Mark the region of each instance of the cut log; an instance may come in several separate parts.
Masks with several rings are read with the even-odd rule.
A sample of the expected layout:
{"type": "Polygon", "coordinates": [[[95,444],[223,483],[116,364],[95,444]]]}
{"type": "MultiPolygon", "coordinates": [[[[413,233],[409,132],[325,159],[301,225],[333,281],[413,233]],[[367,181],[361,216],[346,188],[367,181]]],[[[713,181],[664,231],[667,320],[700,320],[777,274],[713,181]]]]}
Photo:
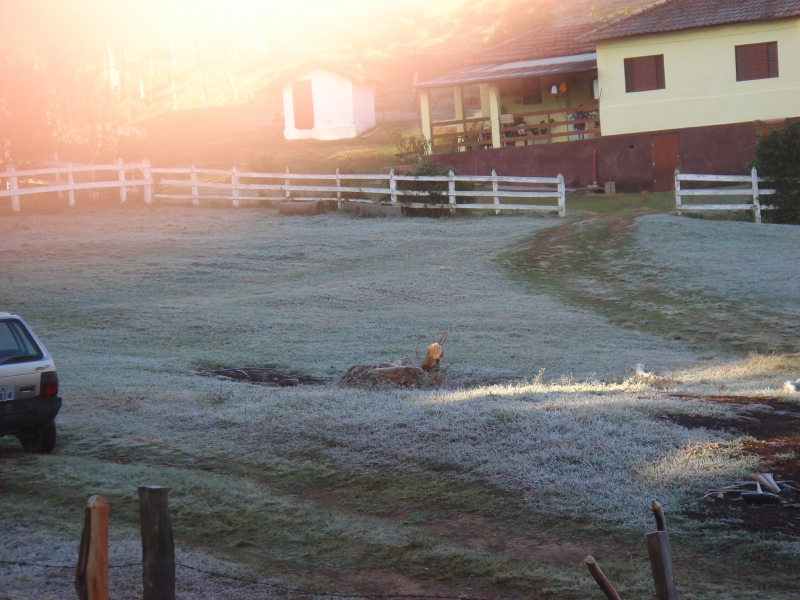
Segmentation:
{"type": "Polygon", "coordinates": [[[279,214],[288,215],[313,215],[322,214],[325,210],[324,202],[320,201],[286,201],[279,203],[278,208],[279,214]]]}
{"type": "Polygon", "coordinates": [[[386,217],[397,217],[402,216],[401,207],[400,205],[386,205],[366,203],[357,203],[355,210],[357,216],[363,218],[386,217]]]}
{"type": "Polygon", "coordinates": [[[442,346],[436,342],[428,346],[425,359],[422,364],[422,369],[427,372],[431,372],[437,370],[440,362],[444,356],[442,346]]]}
{"type": "Polygon", "coordinates": [[[352,366],[342,378],[341,383],[348,385],[393,385],[405,387],[430,387],[441,384],[441,379],[431,375],[418,367],[413,366],[410,359],[405,358],[398,361],[358,365],[352,366]]]}

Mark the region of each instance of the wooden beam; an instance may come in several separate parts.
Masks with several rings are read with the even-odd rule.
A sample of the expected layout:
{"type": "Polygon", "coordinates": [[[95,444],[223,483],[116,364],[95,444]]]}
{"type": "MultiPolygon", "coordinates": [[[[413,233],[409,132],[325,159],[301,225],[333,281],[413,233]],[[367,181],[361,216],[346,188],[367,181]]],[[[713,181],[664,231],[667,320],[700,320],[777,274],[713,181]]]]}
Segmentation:
{"type": "Polygon", "coordinates": [[[492,148],[502,148],[500,125],[500,114],[499,91],[497,84],[489,84],[489,103],[491,123],[492,141],[492,148]]]}
{"type": "Polygon", "coordinates": [[[168,487],[140,486],[138,490],[140,505],[140,515],[142,542],[142,556],[143,600],[175,600],[175,565],[173,533],[168,508],[168,487]]]}
{"type": "Polygon", "coordinates": [[[430,97],[430,92],[426,89],[419,89],[420,97],[420,102],[422,122],[422,132],[427,144],[432,145],[432,135],[430,97]]]}

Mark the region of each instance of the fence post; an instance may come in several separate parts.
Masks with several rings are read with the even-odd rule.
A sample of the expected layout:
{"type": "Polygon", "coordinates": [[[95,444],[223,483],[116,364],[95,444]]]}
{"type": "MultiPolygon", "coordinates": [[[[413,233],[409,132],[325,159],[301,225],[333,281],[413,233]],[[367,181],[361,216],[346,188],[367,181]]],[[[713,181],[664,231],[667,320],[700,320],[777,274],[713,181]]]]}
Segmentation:
{"type": "MultiPolygon", "coordinates": [[[[62,184],[61,175],[60,173],[56,173],[56,183],[59,187],[62,184]]],[[[59,161],[58,153],[57,152],[53,154],[53,162],[58,163],[59,161]]],[[[59,200],[63,200],[63,190],[58,190],[57,195],[59,200]]],[[[57,169],[59,166],[57,163],[55,166],[57,169]]]]}
{"type": "Polygon", "coordinates": [[[656,590],[656,600],[678,600],[671,557],[671,553],[663,510],[660,504],[655,499],[652,503],[652,508],[656,521],[658,531],[645,534],[645,538],[656,590]]]}
{"type": "MultiPolygon", "coordinates": [[[[285,186],[289,186],[290,184],[290,180],[288,177],[289,172],[289,168],[287,165],[284,172],[288,175],[285,179],[285,186]]],[[[291,200],[291,195],[290,191],[287,188],[285,191],[285,196],[287,201],[291,200]]]]}
{"type": "Polygon", "coordinates": [[[175,600],[175,570],[174,539],[168,507],[168,487],[140,486],[138,490],[140,505],[140,515],[142,546],[142,556],[143,600],[175,600]]]}
{"type": "Polygon", "coordinates": [[[232,181],[232,205],[237,208],[240,204],[239,201],[238,178],[237,168],[234,166],[232,170],[231,183],[232,181]]]}
{"type": "Polygon", "coordinates": [[[152,204],[152,175],[150,167],[150,160],[146,158],[142,161],[145,166],[142,171],[144,178],[147,182],[144,186],[144,200],[146,204],[152,204]]]}
{"type": "MultiPolygon", "coordinates": [[[[125,170],[121,167],[123,166],[123,162],[121,158],[119,158],[116,163],[118,166],[118,177],[120,182],[125,183],[125,170]]],[[[124,185],[120,187],[120,202],[125,204],[127,197],[127,189],[124,185]]]]}
{"type": "Polygon", "coordinates": [[[68,164],[68,183],[70,187],[68,194],[68,202],[69,206],[75,206],[74,176],[72,169],[72,164],[70,161],[68,164]]]}
{"type": "MultiPolygon", "coordinates": [[[[494,193],[498,193],[498,182],[497,177],[496,170],[492,169],[492,189],[494,193]]],[[[494,198],[494,202],[495,206],[499,206],[500,202],[499,201],[499,196],[495,195],[494,198]]],[[[494,214],[499,215],[500,214],[500,210],[496,209],[494,214]]]]}
{"type": "Polygon", "coordinates": [[[194,162],[191,167],[191,171],[190,178],[192,186],[191,188],[192,198],[192,205],[199,205],[199,196],[197,184],[198,179],[197,178],[196,167],[194,162]]]}
{"type": "Polygon", "coordinates": [[[391,204],[397,204],[397,182],[395,176],[394,168],[391,168],[390,171],[389,184],[391,200],[391,204]]]}
{"type": "Polygon", "coordinates": [[[448,174],[448,185],[449,201],[450,209],[451,213],[455,213],[456,209],[455,183],[455,176],[453,170],[451,169],[448,174]]]}
{"type": "MultiPolygon", "coordinates": [[[[340,172],[338,166],[335,173],[336,175],[336,186],[337,188],[341,187],[340,172]]],[[[342,207],[341,192],[337,191],[336,193],[337,201],[337,207],[340,211],[342,207]]]]}
{"type": "MultiPolygon", "coordinates": [[[[8,165],[6,169],[9,185],[11,190],[18,190],[18,180],[15,174],[15,169],[12,165],[8,165]]],[[[20,211],[20,199],[19,195],[15,195],[11,197],[11,205],[13,211],[20,211]]]]}
{"type": "Polygon", "coordinates": [[[753,208],[755,223],[762,223],[761,215],[760,196],[759,192],[758,175],[756,167],[753,167],[751,172],[752,180],[753,208]]]}
{"type": "Polygon", "coordinates": [[[109,514],[108,505],[102,497],[95,495],[88,499],[85,509],[85,517],[74,584],[79,600],[109,600],[108,572],[108,530],[109,514]]]}
{"type": "Polygon", "coordinates": [[[566,188],[564,180],[563,174],[560,173],[557,178],[558,180],[558,195],[559,217],[566,217],[566,188]]]}
{"type": "Polygon", "coordinates": [[[681,197],[680,168],[676,168],[674,174],[674,184],[676,204],[676,211],[678,216],[681,216],[681,209],[682,201],[681,197]]]}

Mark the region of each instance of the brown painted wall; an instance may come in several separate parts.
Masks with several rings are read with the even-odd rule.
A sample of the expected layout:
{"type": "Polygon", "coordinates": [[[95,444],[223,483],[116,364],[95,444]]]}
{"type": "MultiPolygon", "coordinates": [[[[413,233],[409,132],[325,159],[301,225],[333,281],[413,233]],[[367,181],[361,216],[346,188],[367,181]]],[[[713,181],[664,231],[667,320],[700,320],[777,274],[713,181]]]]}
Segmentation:
{"type": "Polygon", "coordinates": [[[439,154],[429,157],[441,164],[454,166],[463,174],[490,175],[493,168],[501,175],[526,176],[554,176],[562,172],[568,187],[582,187],[592,184],[592,152],[597,150],[597,178],[600,185],[608,181],[616,181],[617,192],[639,192],[643,190],[653,191],[653,169],[652,136],[672,133],[679,134],[680,162],[681,170],[688,173],[719,174],[745,174],[747,163],[753,160],[757,133],[755,123],[735,124],[678,130],[611,136],[560,143],[513,147],[448,154],[439,154]]]}

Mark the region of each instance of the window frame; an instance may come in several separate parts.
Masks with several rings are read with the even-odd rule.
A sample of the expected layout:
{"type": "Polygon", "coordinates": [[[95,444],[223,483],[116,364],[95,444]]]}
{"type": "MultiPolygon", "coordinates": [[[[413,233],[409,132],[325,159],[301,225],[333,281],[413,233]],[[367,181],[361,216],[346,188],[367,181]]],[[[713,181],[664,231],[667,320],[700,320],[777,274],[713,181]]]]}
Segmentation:
{"type": "Polygon", "coordinates": [[[755,81],[780,77],[778,41],[773,41],[748,44],[735,45],[735,65],[737,82],[755,81]],[[761,49],[767,50],[764,57],[758,56],[757,51],[761,49]],[[747,51],[755,51],[748,56],[747,51]],[[753,70],[759,71],[754,75],[753,70]]]}
{"type": "Polygon", "coordinates": [[[664,54],[642,56],[624,58],[624,69],[626,93],[636,93],[666,89],[666,82],[664,60],[664,54]],[[647,70],[652,69],[652,72],[641,73],[642,69],[647,70]],[[652,80],[652,85],[648,85],[648,80],[652,80]],[[641,79],[637,79],[637,74],[641,79]]]}
{"type": "Polygon", "coordinates": [[[521,83],[521,103],[526,106],[543,104],[542,83],[542,78],[539,76],[531,76],[523,79],[521,83]],[[526,96],[526,87],[530,90],[535,87],[538,90],[530,96],[526,96]],[[538,100],[539,101],[527,101],[530,100],[538,100]]]}

